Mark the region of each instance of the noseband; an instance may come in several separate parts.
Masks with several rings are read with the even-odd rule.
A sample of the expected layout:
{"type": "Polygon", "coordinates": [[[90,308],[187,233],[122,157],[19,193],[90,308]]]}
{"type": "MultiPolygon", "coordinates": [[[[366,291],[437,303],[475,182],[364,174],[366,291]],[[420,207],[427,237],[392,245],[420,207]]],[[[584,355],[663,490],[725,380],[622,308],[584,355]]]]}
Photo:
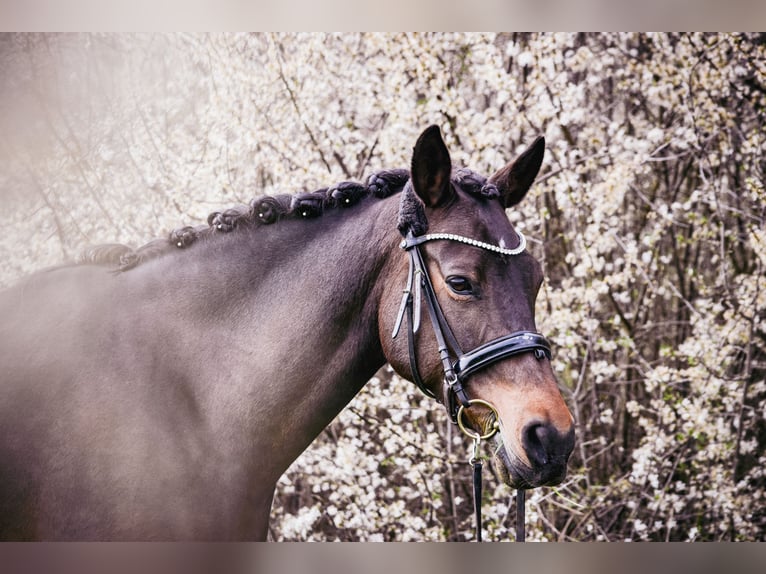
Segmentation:
{"type": "Polygon", "coordinates": [[[506,256],[518,255],[526,249],[526,239],[518,230],[519,246],[510,249],[453,234],[439,233],[414,236],[410,232],[399,246],[409,254],[409,268],[407,281],[392,335],[396,339],[406,313],[408,321],[408,342],[410,363],[413,381],[423,393],[442,402],[448,410],[453,422],[457,423],[459,407],[469,408],[471,403],[464,386],[468,378],[477,371],[506,358],[530,352],[534,353],[537,359],[551,358],[550,344],[541,334],[528,331],[520,331],[491,340],[468,352],[462,351],[438,303],[430,276],[425,265],[419,246],[429,241],[442,240],[459,242],[506,256]],[[418,368],[414,338],[420,327],[420,308],[423,294],[438,346],[438,351],[444,372],[442,398],[438,398],[423,382],[418,368]]]}

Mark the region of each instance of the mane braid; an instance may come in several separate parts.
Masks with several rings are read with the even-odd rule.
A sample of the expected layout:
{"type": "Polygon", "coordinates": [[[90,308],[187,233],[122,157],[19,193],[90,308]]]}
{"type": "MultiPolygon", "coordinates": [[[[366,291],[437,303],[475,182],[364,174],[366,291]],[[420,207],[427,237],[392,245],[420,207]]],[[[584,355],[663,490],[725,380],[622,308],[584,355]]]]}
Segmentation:
{"type": "MultiPolygon", "coordinates": [[[[399,217],[399,227],[403,234],[411,228],[416,236],[426,232],[428,226],[420,200],[416,197],[409,180],[409,171],[405,169],[380,170],[369,176],[364,184],[347,180],[312,192],[255,197],[248,205],[240,204],[222,211],[214,211],[208,216],[206,225],[181,227],[170,232],[166,238],[155,239],[136,249],[120,244],[99,245],[89,248],[78,258],[77,263],[115,266],[114,272],[125,272],[144,262],[177,250],[187,248],[200,240],[219,234],[231,232],[238,228],[256,225],[270,225],[287,218],[306,219],[320,217],[326,209],[351,208],[368,195],[380,199],[402,192],[399,217]]],[[[478,199],[495,199],[499,197],[498,189],[484,177],[468,169],[460,169],[454,172],[451,179],[452,183],[478,199]]]]}

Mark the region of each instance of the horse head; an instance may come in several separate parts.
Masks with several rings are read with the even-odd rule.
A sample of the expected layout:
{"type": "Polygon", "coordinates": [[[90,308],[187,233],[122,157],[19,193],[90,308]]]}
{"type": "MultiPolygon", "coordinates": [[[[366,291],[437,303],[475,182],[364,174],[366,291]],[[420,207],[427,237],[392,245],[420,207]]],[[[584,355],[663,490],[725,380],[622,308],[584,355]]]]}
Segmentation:
{"type": "Polygon", "coordinates": [[[400,253],[399,278],[390,282],[380,309],[381,340],[387,360],[400,375],[416,382],[425,392],[440,401],[470,434],[495,435],[495,467],[507,485],[521,489],[560,483],[565,478],[567,461],[574,445],[574,422],[559,390],[550,361],[550,346],[535,328],[535,301],[543,279],[541,266],[525,248],[525,238],[515,230],[504,211],[522,201],[539,171],[545,150],[542,137],[515,160],[487,179],[468,170],[453,170],[449,153],[437,126],[431,126],[420,136],[414,148],[410,176],[400,199],[399,228],[404,238],[400,246],[410,257],[400,253]]]}

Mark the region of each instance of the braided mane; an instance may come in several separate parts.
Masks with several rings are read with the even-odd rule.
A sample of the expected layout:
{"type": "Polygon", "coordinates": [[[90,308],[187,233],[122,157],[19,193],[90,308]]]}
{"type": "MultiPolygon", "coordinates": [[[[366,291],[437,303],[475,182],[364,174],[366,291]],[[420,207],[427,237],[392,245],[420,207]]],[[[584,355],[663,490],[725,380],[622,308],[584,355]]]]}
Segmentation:
{"type": "MultiPolygon", "coordinates": [[[[333,208],[349,208],[369,195],[381,199],[402,192],[398,227],[403,236],[410,229],[416,236],[425,233],[428,226],[422,204],[412,188],[409,171],[404,168],[376,172],[369,176],[364,184],[358,182],[346,181],[313,192],[256,197],[248,205],[240,204],[225,210],[212,212],[208,217],[206,225],[180,227],[171,231],[167,237],[156,239],[136,249],[120,244],[97,245],[88,249],[78,258],[78,263],[114,266],[116,272],[127,271],[146,261],[176,250],[187,248],[199,240],[219,234],[231,232],[238,228],[259,225],[269,225],[286,218],[313,218],[321,216],[325,210],[333,208]]],[[[476,198],[495,199],[499,197],[498,189],[484,177],[468,169],[455,170],[451,178],[451,182],[476,198]]]]}

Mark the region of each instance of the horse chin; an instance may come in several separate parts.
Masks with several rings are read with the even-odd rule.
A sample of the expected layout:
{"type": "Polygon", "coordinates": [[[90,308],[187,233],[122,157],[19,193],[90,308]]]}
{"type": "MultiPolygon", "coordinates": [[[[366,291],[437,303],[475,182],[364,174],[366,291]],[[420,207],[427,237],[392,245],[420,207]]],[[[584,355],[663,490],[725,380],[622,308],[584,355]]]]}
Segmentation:
{"type": "Polygon", "coordinates": [[[499,454],[495,454],[492,458],[492,463],[495,471],[501,482],[506,485],[512,488],[517,488],[515,482],[512,478],[508,469],[508,468],[502,459],[499,454]]]}
{"type": "Polygon", "coordinates": [[[502,442],[502,439],[498,439],[492,460],[492,463],[496,473],[502,483],[514,489],[531,487],[523,477],[518,468],[519,465],[512,462],[509,456],[505,446],[502,442]]]}

